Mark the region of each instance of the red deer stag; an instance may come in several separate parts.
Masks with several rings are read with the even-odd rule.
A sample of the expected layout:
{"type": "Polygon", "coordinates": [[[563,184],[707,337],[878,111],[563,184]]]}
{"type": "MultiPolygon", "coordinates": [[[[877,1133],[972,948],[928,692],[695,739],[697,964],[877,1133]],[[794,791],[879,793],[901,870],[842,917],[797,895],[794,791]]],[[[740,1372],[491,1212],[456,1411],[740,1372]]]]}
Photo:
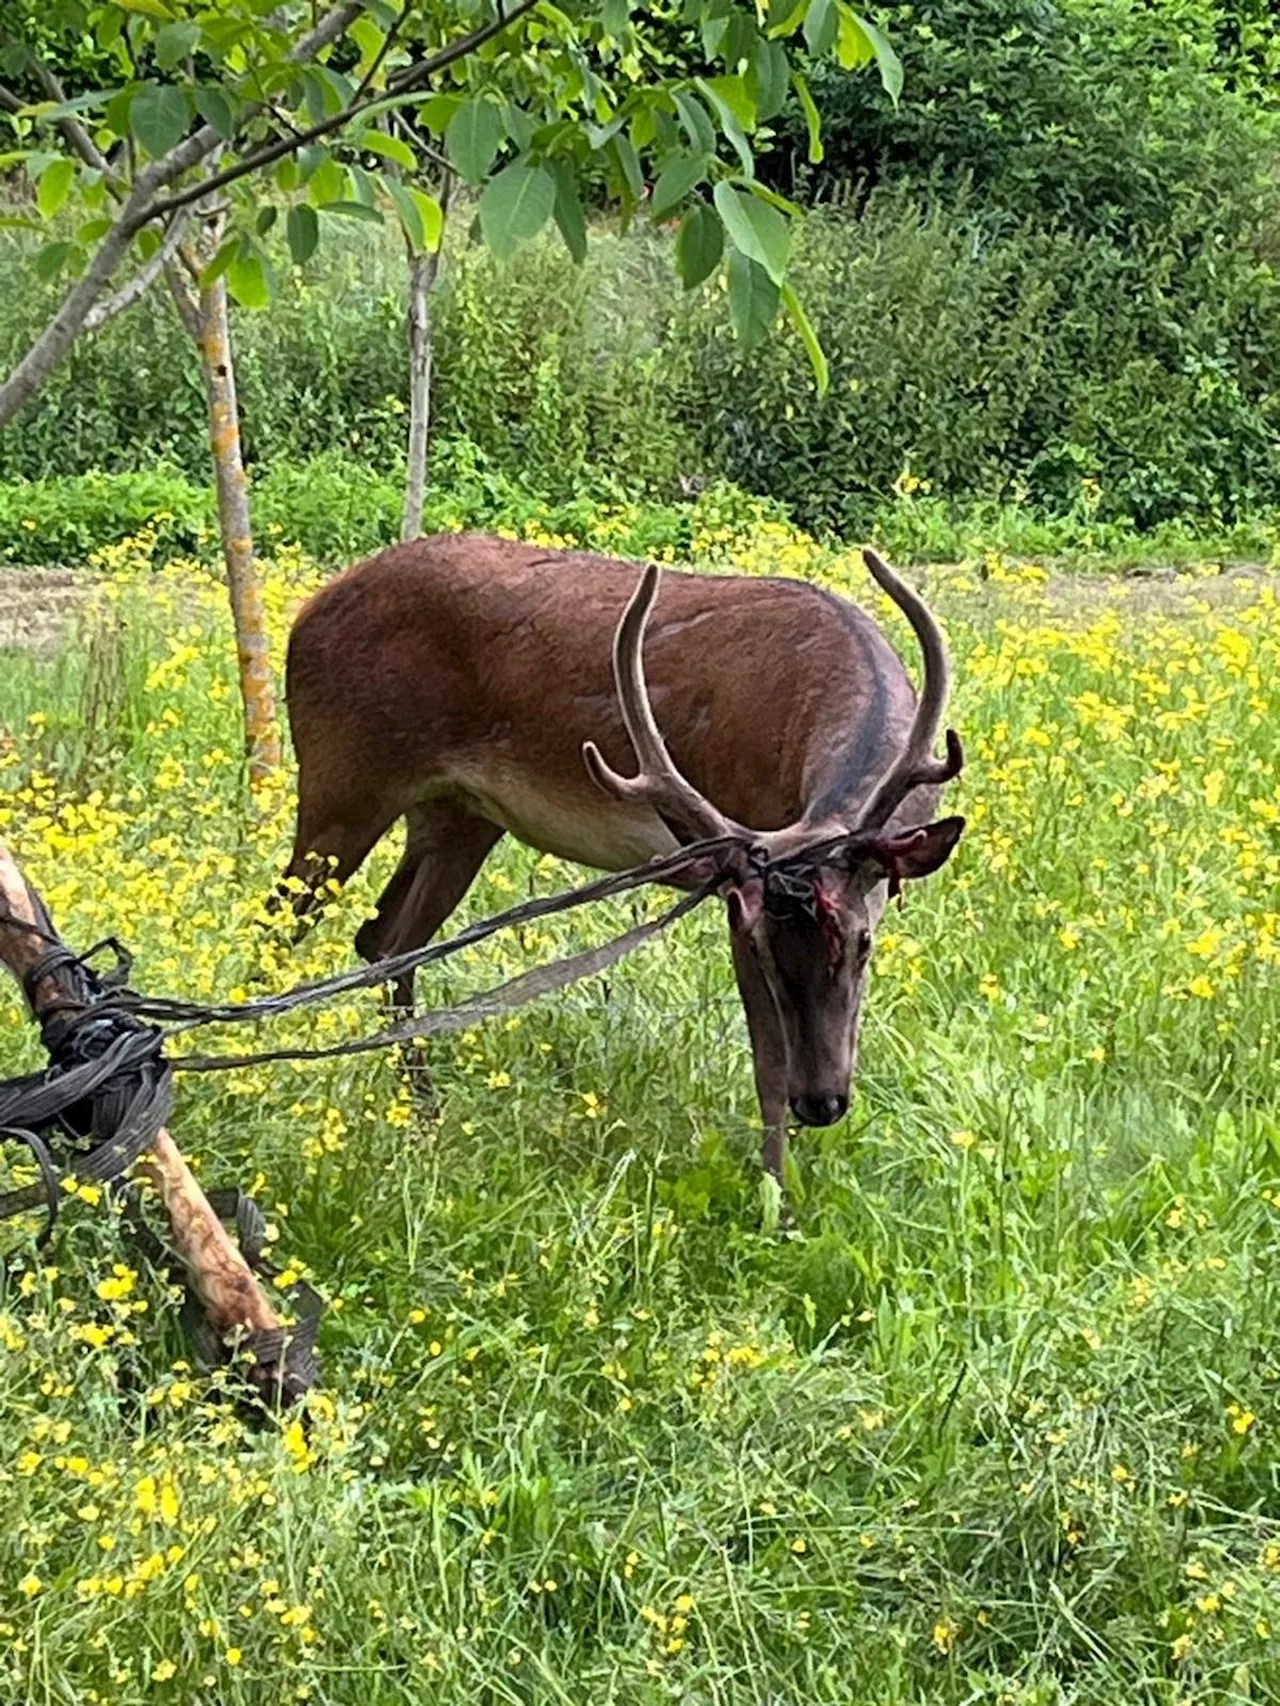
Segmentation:
{"type": "MultiPolygon", "coordinates": [[[[763,1166],[781,1178],[787,1105],[802,1125],[827,1126],[846,1112],[873,931],[891,891],[942,866],[963,831],[962,817],[932,821],[939,786],[958,774],[964,759],[953,730],[941,760],[932,755],[950,683],[946,647],[930,610],[872,551],[864,553],[870,572],[908,618],[924,654],[924,680],[918,702],[899,658],[865,612],[821,589],[791,580],[688,574],[647,569],[636,589],[634,568],[618,561],[463,534],[424,539],[392,548],[333,579],[301,609],[288,643],[287,704],[300,769],[296,843],[288,874],[306,885],[296,910],[304,914],[325,875],[346,881],[397,818],[407,819],[406,850],[355,946],[369,962],[424,945],[455,909],[503,832],[561,858],[618,871],[700,839],[739,833],[759,850],[758,862],[723,883],[737,981],[746,1014],[764,1126],[763,1166]]],[[[412,976],[397,998],[412,1003],[412,976]]]]}

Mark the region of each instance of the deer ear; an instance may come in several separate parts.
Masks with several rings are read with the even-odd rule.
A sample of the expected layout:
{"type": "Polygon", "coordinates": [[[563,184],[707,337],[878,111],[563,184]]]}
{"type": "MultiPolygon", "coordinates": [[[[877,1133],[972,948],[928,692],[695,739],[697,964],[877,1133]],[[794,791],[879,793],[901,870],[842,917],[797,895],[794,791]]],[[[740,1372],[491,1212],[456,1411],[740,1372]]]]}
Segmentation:
{"type": "Polygon", "coordinates": [[[720,890],[726,902],[730,927],[734,934],[741,934],[751,929],[759,920],[763,913],[764,885],[760,878],[748,878],[744,882],[727,884],[720,890]]]}
{"type": "Polygon", "coordinates": [[[882,864],[893,883],[926,877],[940,868],[951,855],[965,827],[965,818],[952,816],[892,838],[879,838],[871,843],[867,850],[870,856],[882,864]]]}

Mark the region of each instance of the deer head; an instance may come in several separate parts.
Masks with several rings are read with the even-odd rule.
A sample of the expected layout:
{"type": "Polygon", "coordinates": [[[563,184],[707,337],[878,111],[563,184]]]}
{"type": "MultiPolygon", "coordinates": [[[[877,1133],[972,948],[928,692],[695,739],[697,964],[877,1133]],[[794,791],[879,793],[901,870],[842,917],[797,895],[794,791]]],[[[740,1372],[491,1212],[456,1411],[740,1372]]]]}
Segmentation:
{"type": "MultiPolygon", "coordinates": [[[[656,724],[646,685],[642,656],[645,628],[658,591],[659,569],[647,567],[616,631],[612,661],[623,720],[640,769],[626,778],[607,765],[593,741],[584,743],[583,758],[596,785],[616,800],[651,807],[681,844],[722,836],[740,839],[744,857],[734,860],[721,886],[738,960],[748,955],[785,1043],[785,1098],[798,1121],[817,1127],[835,1122],[847,1109],[874,932],[886,902],[905,882],[928,876],[947,861],[965,826],[958,816],[895,832],[890,825],[909,795],[919,787],[938,787],[960,774],[964,757],[958,734],[948,728],[943,759],[932,755],[949,690],[949,664],[945,643],[930,610],[873,551],[863,553],[872,576],[906,615],[923,650],[924,678],[911,726],[899,756],[845,815],[848,821],[813,820],[807,812],[784,829],[759,832],[728,819],[675,768],[656,724]]],[[[739,979],[752,1021],[752,1004],[740,965],[739,979]]],[[[768,1070],[757,1047],[757,1080],[768,1070]]]]}

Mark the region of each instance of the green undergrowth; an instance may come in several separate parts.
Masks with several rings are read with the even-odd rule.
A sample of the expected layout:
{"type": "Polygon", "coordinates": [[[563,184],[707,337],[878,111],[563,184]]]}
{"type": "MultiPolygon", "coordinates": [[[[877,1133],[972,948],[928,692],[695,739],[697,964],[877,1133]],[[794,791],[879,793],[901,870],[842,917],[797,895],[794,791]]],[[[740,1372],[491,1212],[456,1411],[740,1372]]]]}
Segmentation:
{"type": "MultiPolygon", "coordinates": [[[[908,474],[893,498],[876,508],[867,535],[904,562],[955,562],[994,550],[1011,557],[1089,569],[1186,568],[1215,562],[1269,565],[1276,560],[1280,518],[1267,512],[1231,525],[1192,520],[1162,523],[1146,531],[1101,517],[1088,491],[1066,516],[1046,517],[1013,503],[958,503],[933,496],[908,474]]],[[[558,500],[502,472],[466,440],[441,443],[434,453],[423,531],[466,529],[525,532],[533,526],[575,545],[627,555],[686,557],[709,525],[741,526],[763,516],[785,517],[787,506],[718,481],[671,502],[636,496],[604,474],[583,496],[558,500]],[[602,509],[614,519],[608,529],[599,526],[602,509]]],[[[147,528],[159,563],[183,556],[213,562],[218,546],[213,490],[172,468],[141,473],[95,473],[0,484],[0,565],[74,567],[147,528]]],[[[403,497],[400,473],[332,454],[310,462],[270,464],[256,474],[251,488],[258,545],[265,553],[292,544],[327,565],[342,565],[398,540],[403,497]]]]}
{"type": "MultiPolygon", "coordinates": [[[[751,1068],[721,920],[710,905],[613,972],[431,1048],[440,1112],[419,1109],[390,1056],[180,1079],[172,1127],[205,1180],[251,1183],[270,1218],[275,1258],[322,1289],[324,1386],[299,1422],[249,1429],[193,1358],[172,1301],[89,1186],[68,1201],[53,1250],[10,1227],[0,1312],[0,1699],[38,1706],[278,1706],[835,1703],[845,1706],[1232,1706],[1280,1697],[1280,1506],[1273,1469],[1280,1412],[1280,1128],[1276,1118],[1280,856],[1280,626],[1269,584],[1192,580],[1136,598],[1117,580],[1058,589],[987,551],[984,569],[928,576],[951,641],[969,769],[948,795],[970,824],[954,861],[887,915],[879,936],[855,1101],[845,1123],[795,1140],[791,1223],[777,1226],[761,1193],[751,1068]]],[[[115,930],[136,950],[138,986],[208,1000],[335,969],[390,865],[383,850],[294,955],[254,926],[288,843],[288,779],[251,816],[242,809],[233,655],[218,587],[134,561],[95,640],[0,673],[0,828],[77,946],[115,930]]],[[[423,1000],[443,1002],[627,924],[645,901],[495,942],[423,981],[423,1000]]],[[[461,914],[479,917],[575,874],[508,844],[492,857],[461,914]]],[[[747,569],[799,571],[863,596],[859,565],[765,532],[738,558],[747,569]]],[[[378,1023],[373,994],[271,1034],[324,1044],[378,1023]]],[[[34,1066],[35,1038],[14,1000],[0,1006],[2,1069],[34,1066]]],[[[281,562],[268,575],[275,638],[308,580],[281,562]]]]}

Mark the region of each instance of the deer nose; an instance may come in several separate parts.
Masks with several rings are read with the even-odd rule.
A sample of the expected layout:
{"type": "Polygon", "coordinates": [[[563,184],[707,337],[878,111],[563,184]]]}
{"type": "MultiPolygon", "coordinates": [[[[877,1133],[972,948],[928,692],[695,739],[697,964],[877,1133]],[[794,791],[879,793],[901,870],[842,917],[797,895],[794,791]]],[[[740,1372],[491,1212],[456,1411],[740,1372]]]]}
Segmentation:
{"type": "Polygon", "coordinates": [[[808,1095],[791,1098],[791,1108],[796,1118],[805,1126],[820,1127],[831,1125],[841,1119],[847,1111],[849,1097],[836,1095],[808,1095]]]}

